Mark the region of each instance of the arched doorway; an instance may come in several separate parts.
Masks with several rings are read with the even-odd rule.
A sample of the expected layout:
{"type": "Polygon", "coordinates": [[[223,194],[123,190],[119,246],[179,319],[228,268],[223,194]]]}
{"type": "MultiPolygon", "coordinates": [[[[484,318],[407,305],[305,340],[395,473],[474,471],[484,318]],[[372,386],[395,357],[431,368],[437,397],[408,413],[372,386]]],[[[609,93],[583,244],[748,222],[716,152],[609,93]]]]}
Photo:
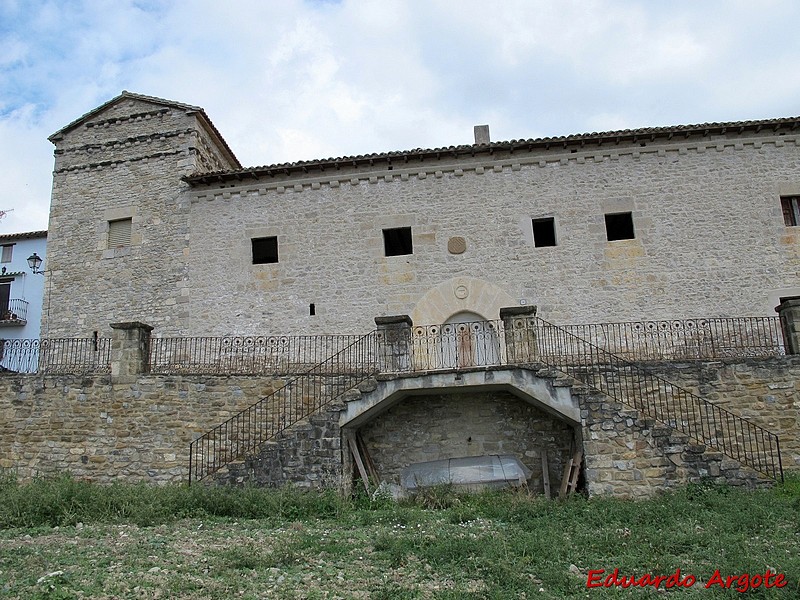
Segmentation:
{"type": "Polygon", "coordinates": [[[462,368],[488,366],[501,364],[502,360],[496,322],[489,321],[476,313],[468,311],[462,311],[453,315],[441,326],[437,341],[440,365],[444,368],[462,368]]]}

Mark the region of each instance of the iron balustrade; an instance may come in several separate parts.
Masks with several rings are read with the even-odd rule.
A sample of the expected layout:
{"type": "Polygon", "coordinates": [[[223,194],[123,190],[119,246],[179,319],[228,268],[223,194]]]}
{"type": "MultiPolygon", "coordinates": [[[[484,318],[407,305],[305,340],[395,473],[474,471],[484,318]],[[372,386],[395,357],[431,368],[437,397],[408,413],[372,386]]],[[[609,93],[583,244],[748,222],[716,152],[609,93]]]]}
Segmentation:
{"type": "Polygon", "coordinates": [[[778,317],[738,317],[734,318],[709,318],[643,321],[578,325],[563,325],[563,329],[616,355],[634,361],[683,360],[710,359],[737,357],[767,357],[785,354],[783,335],[778,317]]]}
{"type": "Polygon", "coordinates": [[[504,325],[501,320],[435,325],[414,326],[407,328],[378,331],[381,370],[386,373],[478,367],[507,364],[504,339],[504,325]]]}
{"type": "Polygon", "coordinates": [[[77,374],[110,373],[111,338],[49,338],[44,340],[26,339],[0,340],[0,371],[5,372],[55,374],[77,374]]]}
{"type": "Polygon", "coordinates": [[[643,361],[670,358],[707,358],[736,355],[753,356],[771,356],[781,352],[777,318],[755,318],[671,321],[558,327],[535,317],[525,316],[502,321],[489,321],[399,328],[379,333],[381,371],[392,373],[483,367],[498,365],[542,365],[561,371],[581,383],[637,410],[775,479],[783,478],[779,441],[775,434],[648,371],[626,358],[631,356],[643,361]],[[574,331],[587,332],[593,342],[576,335],[574,331]],[[622,349],[626,356],[619,356],[607,347],[622,349]]]}
{"type": "Polygon", "coordinates": [[[40,341],[37,339],[13,339],[9,340],[0,340],[0,372],[37,373],[39,366],[39,351],[40,341]]]}
{"type": "Polygon", "coordinates": [[[746,465],[774,479],[784,481],[779,439],[776,434],[682,388],[629,361],[577,336],[569,330],[548,323],[538,318],[532,318],[530,326],[534,329],[535,350],[529,357],[529,361],[540,363],[564,373],[583,384],[635,409],[687,435],[708,447],[716,449],[746,465]]]}
{"type": "Polygon", "coordinates": [[[377,373],[376,336],[374,332],[359,337],[304,373],[289,380],[279,389],[194,440],[189,447],[189,483],[202,479],[230,463],[258,450],[262,445],[301,420],[318,412],[345,393],[377,373]]]}
{"type": "Polygon", "coordinates": [[[348,347],[362,337],[358,335],[322,335],[318,336],[278,336],[150,338],[149,371],[157,374],[259,375],[278,375],[302,373],[348,347]]]}
{"type": "Polygon", "coordinates": [[[74,374],[111,373],[111,338],[48,338],[40,341],[39,372],[49,374],[74,374]]]}
{"type": "Polygon", "coordinates": [[[0,324],[4,325],[25,324],[27,321],[28,302],[21,299],[10,299],[6,308],[0,312],[0,324]]]}

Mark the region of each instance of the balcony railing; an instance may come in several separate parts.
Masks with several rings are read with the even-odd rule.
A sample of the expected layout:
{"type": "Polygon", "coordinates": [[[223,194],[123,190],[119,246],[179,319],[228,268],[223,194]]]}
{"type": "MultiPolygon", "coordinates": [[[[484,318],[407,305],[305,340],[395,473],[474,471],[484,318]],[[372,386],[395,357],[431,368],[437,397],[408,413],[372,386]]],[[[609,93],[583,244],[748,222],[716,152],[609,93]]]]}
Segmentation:
{"type": "Polygon", "coordinates": [[[149,367],[151,373],[165,374],[254,375],[279,375],[303,373],[361,339],[361,335],[321,335],[317,336],[276,336],[152,338],[150,342],[149,367]]]}
{"type": "Polygon", "coordinates": [[[644,321],[561,326],[562,330],[629,361],[686,360],[729,358],[766,357],[785,354],[784,341],[778,317],[739,317],[735,318],[709,318],[644,321]]]}
{"type": "Polygon", "coordinates": [[[0,310],[0,326],[26,325],[27,321],[28,302],[21,299],[10,299],[8,305],[4,310],[0,310]]]}
{"type": "Polygon", "coordinates": [[[41,340],[23,339],[0,340],[0,372],[59,374],[77,374],[110,373],[110,358],[111,340],[107,338],[53,338],[41,340]]]}

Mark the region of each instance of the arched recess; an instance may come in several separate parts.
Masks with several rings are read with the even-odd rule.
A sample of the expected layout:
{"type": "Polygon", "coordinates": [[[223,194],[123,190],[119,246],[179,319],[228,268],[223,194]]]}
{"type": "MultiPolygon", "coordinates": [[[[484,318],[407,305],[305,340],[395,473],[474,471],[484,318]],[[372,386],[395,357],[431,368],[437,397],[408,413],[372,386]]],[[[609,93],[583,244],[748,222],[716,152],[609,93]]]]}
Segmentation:
{"type": "Polygon", "coordinates": [[[450,316],[442,325],[439,332],[439,338],[440,367],[460,368],[469,367],[497,365],[503,363],[502,350],[496,324],[488,322],[483,316],[471,311],[461,311],[450,316]]]}
{"type": "Polygon", "coordinates": [[[499,318],[499,312],[502,307],[516,306],[517,301],[501,288],[495,284],[481,279],[470,277],[456,277],[442,283],[426,292],[416,304],[410,315],[412,321],[415,325],[438,324],[444,323],[453,316],[459,313],[468,312],[480,315],[483,319],[494,320],[499,318]]]}

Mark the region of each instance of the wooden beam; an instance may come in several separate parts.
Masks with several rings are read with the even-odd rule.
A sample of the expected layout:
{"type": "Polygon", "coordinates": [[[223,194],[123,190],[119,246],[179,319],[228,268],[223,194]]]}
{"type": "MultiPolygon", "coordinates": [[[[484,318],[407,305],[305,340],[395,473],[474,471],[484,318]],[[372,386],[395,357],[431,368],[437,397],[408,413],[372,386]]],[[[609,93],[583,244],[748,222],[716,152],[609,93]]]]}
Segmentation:
{"type": "Polygon", "coordinates": [[[549,472],[549,467],[548,463],[547,450],[543,449],[541,454],[542,470],[542,477],[544,490],[544,494],[547,499],[551,499],[551,494],[549,472]]]}
{"type": "Polygon", "coordinates": [[[348,434],[347,438],[351,453],[356,462],[358,470],[366,492],[369,494],[369,483],[368,478],[360,453],[358,449],[356,440],[352,434],[348,434]]]}

